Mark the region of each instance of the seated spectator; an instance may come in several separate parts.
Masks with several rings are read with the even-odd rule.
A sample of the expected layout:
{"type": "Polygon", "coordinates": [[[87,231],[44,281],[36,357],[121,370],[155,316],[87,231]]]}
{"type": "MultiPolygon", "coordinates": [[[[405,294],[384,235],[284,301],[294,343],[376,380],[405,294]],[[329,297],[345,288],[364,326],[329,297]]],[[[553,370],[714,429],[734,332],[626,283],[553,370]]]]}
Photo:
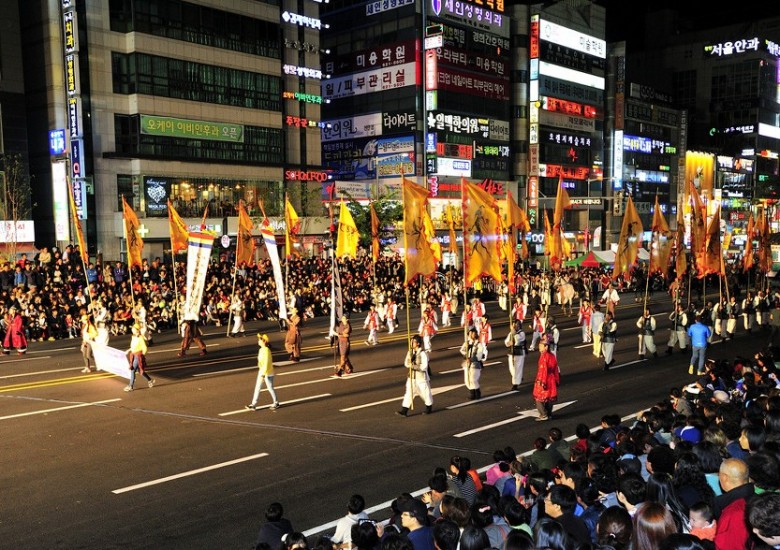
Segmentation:
{"type": "Polygon", "coordinates": [[[282,504],[273,501],[268,507],[265,512],[265,518],[266,522],[261,526],[256,543],[256,549],[262,544],[267,544],[270,548],[275,549],[279,548],[282,543],[283,537],[294,532],[293,526],[288,519],[283,517],[284,511],[282,504]]]}

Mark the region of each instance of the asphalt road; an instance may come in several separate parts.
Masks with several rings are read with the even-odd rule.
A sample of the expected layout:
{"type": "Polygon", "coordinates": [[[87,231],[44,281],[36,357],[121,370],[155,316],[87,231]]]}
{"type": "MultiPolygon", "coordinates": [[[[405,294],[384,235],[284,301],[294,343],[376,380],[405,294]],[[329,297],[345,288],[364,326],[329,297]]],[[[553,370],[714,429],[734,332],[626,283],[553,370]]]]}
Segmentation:
{"type": "MultiPolygon", "coordinates": [[[[363,494],[373,518],[387,518],[389,502],[401,493],[423,490],[435,466],[445,466],[452,455],[469,456],[476,469],[490,464],[493,451],[508,445],[523,453],[554,424],[569,436],[580,421],[594,428],[605,413],[616,413],[627,418],[667,397],[669,388],[689,383],[687,353],[638,361],[635,323],[642,307],[625,294],[618,312],[619,335],[615,368],[605,373],[588,346],[583,348],[575,317],[567,317],[552,306],[562,335],[558,357],[562,372],[558,411],[553,422],[536,423],[530,384],[536,372],[536,352],[528,356],[521,392],[512,392],[503,342],[508,329],[508,314],[489,302],[494,339],[482,378],[482,400],[468,401],[457,352],[464,335],[459,327],[444,328],[433,342],[434,415],[422,415],[423,403],[417,400],[407,419],[393,414],[400,406],[406,372],[402,365],[407,343],[407,332],[381,333],[378,347],[364,346],[363,315],[353,315],[353,360],[357,373],[344,379],[330,378],[335,357],[325,337],[327,319],[315,319],[303,328],[303,361],[295,365],[286,361],[282,336],[275,324],[248,323],[248,338],[228,339],[224,328],[206,328],[207,356],[176,357],[180,341],[174,333],[156,335],[148,357],[151,372],[158,383],[150,390],[141,379],[132,394],[121,391],[127,381],[106,373],[83,374],[78,340],[32,343],[28,355],[0,357],[0,439],[2,443],[0,545],[11,548],[161,548],[182,549],[251,548],[268,502],[281,501],[295,528],[309,535],[331,532],[352,493],[363,494]],[[264,389],[258,411],[246,411],[255,384],[256,331],[267,331],[275,350],[276,386],[282,408],[269,411],[270,398],[264,389]]],[[[761,348],[765,337],[741,335],[729,344],[715,343],[708,352],[712,358],[732,358],[761,348]]],[[[665,350],[671,307],[667,295],[656,294],[649,308],[657,315],[659,351],[665,350]]],[[[126,349],[129,337],[113,338],[111,346],[126,349]]],[[[416,330],[420,311],[411,310],[411,326],[416,330]]],[[[404,328],[406,311],[398,316],[404,328]]]]}

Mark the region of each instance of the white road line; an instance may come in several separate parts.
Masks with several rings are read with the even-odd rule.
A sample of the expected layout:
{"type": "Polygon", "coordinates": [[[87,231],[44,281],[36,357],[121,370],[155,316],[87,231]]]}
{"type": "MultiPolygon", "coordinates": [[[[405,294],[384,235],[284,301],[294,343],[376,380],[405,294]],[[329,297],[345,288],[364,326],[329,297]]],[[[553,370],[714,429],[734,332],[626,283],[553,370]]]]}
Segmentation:
{"type": "Polygon", "coordinates": [[[477,404],[478,403],[500,398],[512,395],[517,395],[517,392],[513,391],[508,391],[510,392],[506,392],[494,395],[482,397],[483,398],[468,401],[454,405],[452,405],[446,408],[448,410],[456,409],[477,404]]]}
{"type": "MultiPolygon", "coordinates": [[[[300,361],[296,362],[288,360],[276,362],[274,362],[274,366],[289,366],[299,364],[316,360],[323,358],[325,356],[317,356],[313,357],[308,357],[300,359],[300,361]]],[[[302,371],[297,371],[300,372],[302,371]]]]}
{"type": "Polygon", "coordinates": [[[577,346],[573,346],[573,349],[580,349],[590,347],[592,348],[593,344],[591,343],[587,343],[577,346]]]}
{"type": "MultiPolygon", "coordinates": [[[[400,401],[404,398],[402,397],[393,398],[360,405],[338,410],[341,412],[348,412],[365,408],[378,405],[400,401]]],[[[464,384],[456,384],[454,385],[446,386],[432,389],[432,394],[435,395],[457,388],[462,387],[464,384]]]]}
{"type": "MultiPolygon", "coordinates": [[[[328,397],[329,397],[333,394],[328,393],[322,394],[291,400],[280,401],[282,407],[295,403],[303,402],[328,397]]],[[[253,410],[244,408],[237,410],[223,413],[219,413],[218,416],[222,417],[254,412],[253,410]]],[[[271,405],[270,403],[269,405],[257,406],[257,410],[269,409],[271,405]]]]}
{"type": "Polygon", "coordinates": [[[268,453],[261,453],[221,463],[206,467],[193,470],[147,482],[118,489],[112,491],[113,494],[119,494],[159,484],[190,476],[217,469],[268,456],[268,453]]]}
{"type": "Polygon", "coordinates": [[[6,365],[14,363],[22,363],[40,359],[48,359],[52,356],[41,356],[43,357],[29,358],[20,358],[0,361],[0,365],[6,365]]]}
{"type": "Polygon", "coordinates": [[[644,359],[640,359],[636,360],[610,367],[609,370],[611,370],[628,366],[639,363],[645,362],[648,360],[644,359]]]}
{"type": "Polygon", "coordinates": [[[29,416],[43,414],[47,414],[53,412],[62,411],[72,409],[80,408],[119,401],[122,399],[119,398],[108,400],[86,403],[54,408],[11,415],[0,417],[0,420],[4,420],[29,416]]]}
{"type": "Polygon", "coordinates": [[[501,421],[495,423],[482,426],[478,428],[455,434],[454,433],[454,437],[460,438],[487,430],[521,420],[529,417],[526,416],[522,413],[518,413],[518,416],[501,421]]]}
{"type": "MultiPolygon", "coordinates": [[[[198,377],[211,376],[229,373],[233,373],[252,370],[257,370],[257,366],[255,365],[245,367],[241,367],[227,370],[215,371],[204,373],[197,373],[192,375],[192,377],[198,377]]],[[[312,368],[295,370],[295,371],[276,372],[275,376],[284,376],[288,375],[312,372],[322,370],[333,369],[332,364],[327,366],[313,367],[312,368]]],[[[277,363],[275,366],[279,366],[277,363]]]]}

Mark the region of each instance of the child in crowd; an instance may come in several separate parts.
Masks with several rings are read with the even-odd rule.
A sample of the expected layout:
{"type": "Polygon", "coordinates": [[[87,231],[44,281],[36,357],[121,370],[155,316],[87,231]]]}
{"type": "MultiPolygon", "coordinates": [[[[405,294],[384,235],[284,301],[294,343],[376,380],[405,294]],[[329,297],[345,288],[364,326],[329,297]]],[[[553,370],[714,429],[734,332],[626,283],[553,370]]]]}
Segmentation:
{"type": "Polygon", "coordinates": [[[691,534],[703,540],[713,541],[716,533],[717,523],[714,518],[713,511],[710,505],[705,502],[699,502],[690,507],[689,514],[689,519],[691,527],[691,534]]]}

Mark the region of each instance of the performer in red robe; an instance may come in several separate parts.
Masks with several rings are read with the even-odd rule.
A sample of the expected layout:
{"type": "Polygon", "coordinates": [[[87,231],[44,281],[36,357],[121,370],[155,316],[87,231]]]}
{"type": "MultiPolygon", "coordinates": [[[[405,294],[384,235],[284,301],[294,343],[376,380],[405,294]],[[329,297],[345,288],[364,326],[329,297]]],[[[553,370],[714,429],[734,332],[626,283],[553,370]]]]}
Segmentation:
{"type": "Polygon", "coordinates": [[[25,354],[27,350],[27,341],[24,332],[24,321],[20,313],[16,307],[12,306],[9,310],[9,314],[10,320],[7,325],[6,329],[6,333],[3,344],[3,354],[9,354],[12,347],[16,349],[19,355],[25,354]]]}

